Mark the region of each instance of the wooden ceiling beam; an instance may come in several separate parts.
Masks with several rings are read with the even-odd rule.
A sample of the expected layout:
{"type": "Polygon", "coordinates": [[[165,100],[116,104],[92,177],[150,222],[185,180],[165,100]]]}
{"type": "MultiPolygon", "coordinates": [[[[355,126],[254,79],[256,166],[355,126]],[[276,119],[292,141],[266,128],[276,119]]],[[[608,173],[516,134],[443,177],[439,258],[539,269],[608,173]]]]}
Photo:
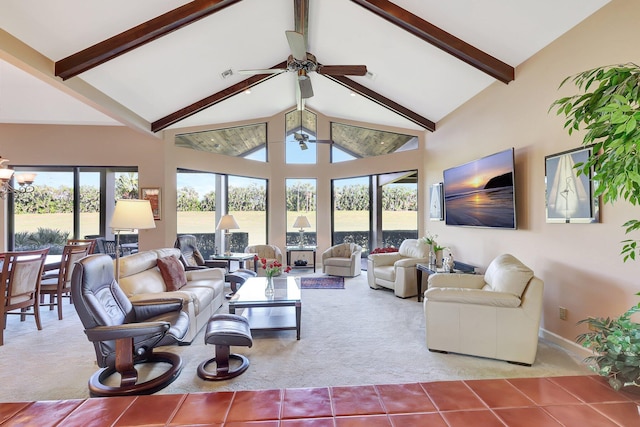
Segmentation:
{"type": "MultiPolygon", "coordinates": [[[[231,97],[239,94],[250,88],[278,75],[278,73],[272,73],[268,74],[260,74],[252,76],[244,80],[192,104],[151,123],[151,128],[152,132],[158,132],[184,119],[231,97]]],[[[275,65],[270,69],[285,69],[288,62],[284,61],[275,65]]]]}
{"type": "Polygon", "coordinates": [[[112,59],[152,41],[234,4],[242,0],[194,0],[180,7],[170,11],[130,29],[69,56],[55,63],[55,75],[65,80],[78,75],[112,59]]]}
{"type": "Polygon", "coordinates": [[[406,10],[387,0],[350,0],[412,34],[491,76],[504,83],[508,83],[516,77],[514,68],[492,56],[428,22],[406,10]]]}
{"type": "Polygon", "coordinates": [[[436,124],[432,121],[427,119],[403,106],[354,81],[344,76],[321,74],[325,77],[374,102],[386,108],[420,126],[432,132],[436,130],[436,124]]]}

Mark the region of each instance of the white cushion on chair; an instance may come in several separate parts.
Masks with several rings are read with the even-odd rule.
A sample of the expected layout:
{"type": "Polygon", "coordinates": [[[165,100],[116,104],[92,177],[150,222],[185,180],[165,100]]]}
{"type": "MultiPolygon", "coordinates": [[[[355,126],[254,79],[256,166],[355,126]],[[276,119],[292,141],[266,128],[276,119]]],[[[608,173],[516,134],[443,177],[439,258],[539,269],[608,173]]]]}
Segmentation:
{"type": "Polygon", "coordinates": [[[523,264],[516,258],[509,254],[504,254],[499,256],[493,260],[487,269],[484,276],[485,281],[494,291],[501,292],[510,293],[520,298],[525,288],[534,274],[532,270],[523,264]]]}

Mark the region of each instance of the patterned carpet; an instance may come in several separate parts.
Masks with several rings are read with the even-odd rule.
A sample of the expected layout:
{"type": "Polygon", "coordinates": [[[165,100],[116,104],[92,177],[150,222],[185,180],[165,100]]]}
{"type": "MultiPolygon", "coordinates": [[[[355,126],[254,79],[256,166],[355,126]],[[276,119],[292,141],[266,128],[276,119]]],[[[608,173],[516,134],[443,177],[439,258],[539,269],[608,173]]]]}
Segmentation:
{"type": "Polygon", "coordinates": [[[344,277],[339,277],[327,276],[325,277],[301,277],[300,281],[302,289],[344,289],[344,277]]]}

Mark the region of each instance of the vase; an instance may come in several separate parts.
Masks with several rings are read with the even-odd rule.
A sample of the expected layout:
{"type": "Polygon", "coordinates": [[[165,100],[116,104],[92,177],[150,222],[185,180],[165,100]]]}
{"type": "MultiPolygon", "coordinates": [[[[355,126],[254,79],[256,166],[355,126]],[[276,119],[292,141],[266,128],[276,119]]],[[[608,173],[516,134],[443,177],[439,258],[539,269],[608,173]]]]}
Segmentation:
{"type": "Polygon", "coordinates": [[[271,276],[267,276],[267,282],[265,290],[265,296],[268,297],[273,297],[275,293],[273,281],[273,277],[271,276]]]}

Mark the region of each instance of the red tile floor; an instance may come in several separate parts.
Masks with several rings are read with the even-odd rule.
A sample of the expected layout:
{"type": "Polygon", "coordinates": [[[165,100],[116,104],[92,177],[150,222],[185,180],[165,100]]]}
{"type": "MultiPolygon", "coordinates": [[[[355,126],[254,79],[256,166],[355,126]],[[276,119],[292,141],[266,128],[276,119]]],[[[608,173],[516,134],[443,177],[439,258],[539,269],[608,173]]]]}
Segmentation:
{"type": "Polygon", "coordinates": [[[560,377],[458,381],[338,387],[178,394],[14,403],[0,403],[0,426],[136,426],[305,427],[409,427],[416,426],[451,427],[466,426],[483,427],[498,426],[539,427],[640,426],[640,395],[613,391],[599,376],[566,376],[560,377]]]}

